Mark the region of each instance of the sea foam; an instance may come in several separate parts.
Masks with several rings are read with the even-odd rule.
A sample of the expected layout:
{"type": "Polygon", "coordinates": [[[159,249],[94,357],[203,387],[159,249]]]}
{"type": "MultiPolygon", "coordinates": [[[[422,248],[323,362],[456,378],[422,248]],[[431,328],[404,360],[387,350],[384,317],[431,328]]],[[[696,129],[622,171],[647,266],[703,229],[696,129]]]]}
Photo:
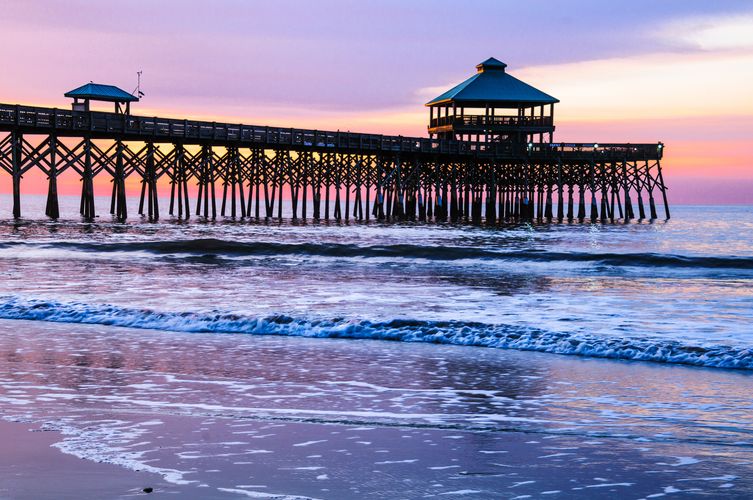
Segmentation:
{"type": "Polygon", "coordinates": [[[303,337],[365,339],[432,343],[522,350],[603,358],[671,363],[731,369],[753,369],[753,352],[750,348],[708,343],[702,345],[687,343],[680,340],[665,340],[658,337],[620,337],[612,335],[555,332],[524,326],[461,321],[434,321],[407,319],[376,321],[345,319],[298,318],[286,315],[270,315],[263,317],[254,317],[220,311],[200,312],[180,312],[130,308],[106,304],[90,304],[79,302],[63,302],[7,297],[0,301],[0,318],[8,319],[108,325],[112,326],[180,332],[299,336],[303,337]]]}

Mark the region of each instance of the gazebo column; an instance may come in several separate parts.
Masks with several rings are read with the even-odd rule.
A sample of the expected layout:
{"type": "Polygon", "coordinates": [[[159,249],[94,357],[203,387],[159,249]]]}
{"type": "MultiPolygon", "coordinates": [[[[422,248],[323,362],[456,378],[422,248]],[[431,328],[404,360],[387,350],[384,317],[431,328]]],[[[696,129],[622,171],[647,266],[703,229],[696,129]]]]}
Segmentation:
{"type": "Polygon", "coordinates": [[[484,133],[483,135],[486,143],[489,141],[489,133],[488,128],[490,112],[488,103],[486,103],[485,106],[485,114],[483,123],[484,129],[484,133]]]}
{"type": "MultiPolygon", "coordinates": [[[[548,106],[550,106],[550,114],[549,112],[550,118],[550,122],[549,126],[552,127],[554,126],[554,103],[552,103],[548,106]]],[[[553,143],[553,132],[549,131],[549,143],[553,143]]]]}
{"type": "MultiPolygon", "coordinates": [[[[544,105],[541,105],[540,108],[539,122],[539,126],[543,126],[544,122],[544,105]]],[[[543,132],[539,132],[539,143],[543,143],[543,132]]]]}

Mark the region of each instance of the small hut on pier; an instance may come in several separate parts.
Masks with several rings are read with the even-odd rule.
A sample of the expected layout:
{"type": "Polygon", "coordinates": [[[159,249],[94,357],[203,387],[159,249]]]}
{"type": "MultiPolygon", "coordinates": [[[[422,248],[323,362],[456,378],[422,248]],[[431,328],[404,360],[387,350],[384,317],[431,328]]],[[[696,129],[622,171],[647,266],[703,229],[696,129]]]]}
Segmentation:
{"type": "Polygon", "coordinates": [[[90,111],[90,101],[96,101],[111,102],[115,103],[115,113],[129,115],[130,113],[130,103],[139,101],[139,98],[113,85],[96,84],[91,82],[64,94],[65,97],[73,98],[72,107],[73,111],[90,111]]]}
{"type": "Polygon", "coordinates": [[[476,66],[476,74],[426,104],[430,109],[430,122],[428,130],[431,137],[464,141],[507,142],[545,142],[545,138],[551,143],[554,130],[554,106],[559,100],[506,73],[506,64],[494,58],[490,58],[476,66]]]}

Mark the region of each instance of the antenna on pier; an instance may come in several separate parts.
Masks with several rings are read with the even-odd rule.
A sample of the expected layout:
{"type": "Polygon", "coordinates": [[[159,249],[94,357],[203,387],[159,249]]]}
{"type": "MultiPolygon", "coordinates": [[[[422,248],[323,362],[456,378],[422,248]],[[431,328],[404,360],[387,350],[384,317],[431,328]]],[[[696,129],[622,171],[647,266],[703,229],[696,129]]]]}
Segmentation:
{"type": "Polygon", "coordinates": [[[132,94],[137,96],[139,98],[143,97],[145,94],[141,91],[140,86],[141,78],[143,71],[144,70],[141,70],[137,71],[137,86],[133,93],[132,94]]]}

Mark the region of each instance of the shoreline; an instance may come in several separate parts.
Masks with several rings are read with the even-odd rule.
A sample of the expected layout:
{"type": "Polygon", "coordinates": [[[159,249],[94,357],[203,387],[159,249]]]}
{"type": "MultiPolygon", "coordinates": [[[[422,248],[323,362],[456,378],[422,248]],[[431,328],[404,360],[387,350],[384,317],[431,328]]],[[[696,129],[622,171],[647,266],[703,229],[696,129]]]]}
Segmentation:
{"type": "MultiPolygon", "coordinates": [[[[389,498],[448,495],[468,499],[529,498],[552,494],[559,498],[582,498],[587,491],[590,498],[614,498],[620,496],[645,499],[663,497],[675,493],[713,493],[718,498],[739,498],[740,491],[748,491],[749,482],[736,466],[724,473],[713,449],[688,443],[655,443],[620,439],[504,431],[500,434],[457,430],[433,434],[437,441],[450,441],[462,448],[465,440],[485,442],[478,450],[487,459],[470,468],[455,458],[435,456],[438,450],[404,448],[400,456],[382,455],[372,464],[363,463],[363,457],[340,457],[332,464],[340,467],[281,465],[265,454],[260,462],[257,454],[236,455],[237,462],[225,462],[227,471],[222,466],[204,472],[219,474],[211,481],[179,485],[165,481],[156,474],[130,470],[120,465],[77,458],[52,446],[64,438],[59,432],[37,430],[38,423],[0,421],[0,437],[5,443],[0,458],[0,499],[29,500],[168,498],[199,498],[206,500],[253,498],[272,498],[280,500],[383,498],[382,493],[389,492],[389,498]],[[399,470],[419,462],[435,464],[425,469],[422,487],[404,479],[393,485],[382,484],[375,492],[371,483],[401,476],[399,470]],[[331,487],[339,474],[359,473],[368,487],[364,490],[355,484],[347,489],[331,487]],[[254,464],[265,471],[255,480],[237,472],[232,464],[254,464]],[[462,484],[471,477],[477,477],[470,485],[462,484]],[[143,492],[146,487],[154,488],[152,492],[143,492]],[[635,468],[640,462],[649,466],[635,468]]],[[[340,444],[321,444],[340,434],[358,436],[357,432],[367,432],[382,443],[429,436],[425,429],[395,428],[374,428],[344,424],[311,423],[290,425],[291,436],[281,436],[264,454],[288,451],[290,442],[305,440],[292,446],[310,453],[338,454],[340,444]]],[[[257,429],[267,432],[280,424],[263,420],[233,422],[233,418],[206,419],[195,416],[175,416],[170,420],[185,432],[185,423],[220,424],[212,432],[217,438],[228,439],[238,435],[238,430],[257,429]]],[[[159,459],[167,458],[160,452],[159,459]]]]}
{"type": "Polygon", "coordinates": [[[0,455],[0,498],[11,498],[15,500],[32,500],[44,498],[67,499],[98,498],[175,498],[177,494],[187,492],[179,486],[167,482],[157,475],[144,471],[133,471],[114,464],[99,463],[62,452],[53,445],[63,440],[62,434],[56,431],[42,430],[38,423],[5,420],[0,417],[0,437],[3,451],[0,455]],[[143,492],[144,488],[153,488],[153,493],[143,492]]]}

